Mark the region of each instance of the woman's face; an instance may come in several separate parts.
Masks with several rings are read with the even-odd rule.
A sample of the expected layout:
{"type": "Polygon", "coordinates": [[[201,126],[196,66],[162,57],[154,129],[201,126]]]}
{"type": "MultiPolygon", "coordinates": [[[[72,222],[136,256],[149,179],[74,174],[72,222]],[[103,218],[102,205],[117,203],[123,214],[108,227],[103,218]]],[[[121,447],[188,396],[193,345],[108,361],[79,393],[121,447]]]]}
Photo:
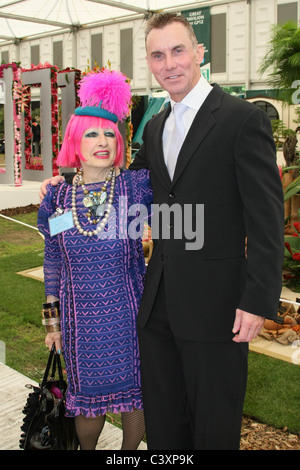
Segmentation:
{"type": "Polygon", "coordinates": [[[101,169],[101,168],[105,169],[113,166],[117,152],[117,139],[114,131],[110,128],[91,127],[86,130],[82,136],[80,150],[81,148],[81,153],[85,160],[81,162],[84,166],[95,167],[101,169]]]}

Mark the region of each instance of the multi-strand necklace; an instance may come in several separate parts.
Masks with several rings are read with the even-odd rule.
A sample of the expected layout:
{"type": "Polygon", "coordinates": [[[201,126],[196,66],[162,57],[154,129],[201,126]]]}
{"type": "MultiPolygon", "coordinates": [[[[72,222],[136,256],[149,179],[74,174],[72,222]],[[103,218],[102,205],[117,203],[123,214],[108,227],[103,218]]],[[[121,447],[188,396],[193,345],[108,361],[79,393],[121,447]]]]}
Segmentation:
{"type": "Polygon", "coordinates": [[[91,237],[91,236],[99,234],[103,230],[107,223],[112,207],[114,195],[116,174],[115,167],[112,167],[108,175],[100,189],[100,191],[90,191],[85,188],[82,178],[82,171],[80,170],[74,178],[72,192],[72,211],[74,224],[77,229],[82,235],[91,237]],[[76,205],[76,190],[79,185],[83,190],[83,205],[89,211],[85,214],[91,224],[98,226],[92,230],[84,230],[79,223],[76,205]],[[107,186],[110,181],[111,185],[109,195],[107,191],[107,186]]]}

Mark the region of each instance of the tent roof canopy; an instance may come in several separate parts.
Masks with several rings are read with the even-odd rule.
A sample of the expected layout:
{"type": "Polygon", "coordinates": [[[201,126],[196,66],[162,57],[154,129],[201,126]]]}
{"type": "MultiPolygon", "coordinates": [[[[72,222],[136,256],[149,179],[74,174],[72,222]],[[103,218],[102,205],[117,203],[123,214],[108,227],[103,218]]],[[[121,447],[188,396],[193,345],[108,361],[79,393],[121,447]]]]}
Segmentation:
{"type": "Polygon", "coordinates": [[[23,39],[33,39],[40,36],[61,33],[104,24],[117,21],[147,17],[151,14],[160,11],[168,9],[193,8],[198,8],[204,5],[206,1],[199,2],[195,1],[173,0],[106,0],[104,1],[98,0],[0,0],[0,46],[6,43],[13,42],[17,43],[23,39]]]}

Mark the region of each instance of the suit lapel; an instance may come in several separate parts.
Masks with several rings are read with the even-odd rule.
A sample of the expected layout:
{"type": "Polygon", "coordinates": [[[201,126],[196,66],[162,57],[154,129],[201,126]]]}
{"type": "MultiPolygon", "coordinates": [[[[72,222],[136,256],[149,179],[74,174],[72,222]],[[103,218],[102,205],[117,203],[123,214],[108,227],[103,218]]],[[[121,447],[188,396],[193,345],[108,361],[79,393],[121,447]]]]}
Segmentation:
{"type": "Polygon", "coordinates": [[[214,85],[213,89],[208,96],[198,112],[190,129],[183,144],[179,154],[172,184],[174,185],[182,173],[189,160],[213,126],[215,125],[216,121],[213,112],[220,107],[220,103],[224,92],[221,89],[218,85],[214,85]]]}

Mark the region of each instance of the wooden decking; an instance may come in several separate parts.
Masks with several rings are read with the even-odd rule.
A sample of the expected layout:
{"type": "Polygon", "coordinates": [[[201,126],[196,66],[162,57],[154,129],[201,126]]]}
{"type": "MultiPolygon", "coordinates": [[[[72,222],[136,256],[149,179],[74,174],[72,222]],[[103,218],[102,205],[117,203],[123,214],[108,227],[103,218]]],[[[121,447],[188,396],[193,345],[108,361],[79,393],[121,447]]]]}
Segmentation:
{"type": "MultiPolygon", "coordinates": [[[[20,428],[22,424],[24,415],[22,413],[25,404],[30,390],[26,389],[26,384],[38,385],[34,381],[5,365],[0,362],[0,450],[19,450],[20,428]]],[[[97,450],[120,450],[122,439],[122,431],[118,428],[108,422],[106,422],[97,446],[97,450]]],[[[139,447],[139,450],[146,450],[146,444],[142,442],[139,447]]]]}

